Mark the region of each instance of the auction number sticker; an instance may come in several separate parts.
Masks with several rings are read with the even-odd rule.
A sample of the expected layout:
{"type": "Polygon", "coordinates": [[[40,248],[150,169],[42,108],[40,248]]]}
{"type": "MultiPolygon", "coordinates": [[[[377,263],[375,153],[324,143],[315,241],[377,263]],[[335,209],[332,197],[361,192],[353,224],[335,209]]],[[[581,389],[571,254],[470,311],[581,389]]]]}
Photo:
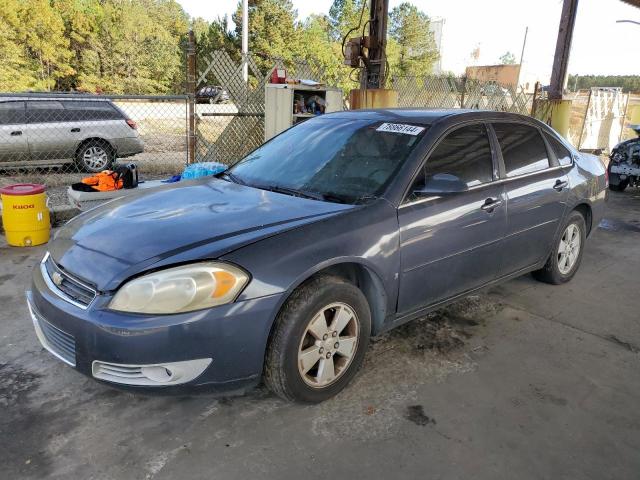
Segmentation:
{"type": "Polygon", "coordinates": [[[426,129],[426,128],[407,124],[388,123],[384,123],[378,127],[375,131],[387,132],[398,133],[416,136],[426,129]]]}

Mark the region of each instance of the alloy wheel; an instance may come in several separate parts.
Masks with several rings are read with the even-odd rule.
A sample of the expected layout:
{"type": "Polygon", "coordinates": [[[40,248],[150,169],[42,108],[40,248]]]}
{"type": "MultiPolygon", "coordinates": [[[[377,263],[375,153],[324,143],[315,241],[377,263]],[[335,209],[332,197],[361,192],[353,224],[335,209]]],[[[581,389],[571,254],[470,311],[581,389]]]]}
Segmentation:
{"type": "Polygon", "coordinates": [[[558,268],[561,274],[565,275],[569,274],[576,263],[580,254],[581,240],[580,229],[576,224],[571,223],[566,228],[560,240],[560,244],[558,250],[558,268]]]}
{"type": "Polygon", "coordinates": [[[324,307],[314,315],[308,324],[300,342],[298,354],[298,371],[306,384],[315,388],[324,388],[334,383],[346,372],[354,357],[357,347],[359,328],[358,318],[354,310],[345,303],[334,303],[324,307]]]}
{"type": "Polygon", "coordinates": [[[99,146],[91,146],[84,151],[83,158],[83,162],[85,166],[94,171],[102,170],[102,169],[106,168],[109,162],[109,156],[105,149],[99,146]]]}

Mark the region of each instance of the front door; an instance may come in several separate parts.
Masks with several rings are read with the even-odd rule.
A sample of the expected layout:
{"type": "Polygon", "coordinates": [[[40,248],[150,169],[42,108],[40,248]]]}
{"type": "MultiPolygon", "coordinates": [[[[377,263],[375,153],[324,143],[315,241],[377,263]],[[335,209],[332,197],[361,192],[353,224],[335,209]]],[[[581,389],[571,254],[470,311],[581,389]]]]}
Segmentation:
{"type": "Polygon", "coordinates": [[[504,183],[508,206],[508,225],[502,252],[503,263],[501,274],[506,275],[523,270],[547,259],[552,247],[552,243],[564,213],[569,189],[567,176],[554,157],[552,162],[539,128],[527,124],[495,123],[492,126],[496,134],[504,164],[504,183]]]}
{"type": "Polygon", "coordinates": [[[27,104],[27,138],[31,157],[35,160],[64,159],[73,157],[75,147],[77,143],[76,138],[78,126],[75,122],[68,122],[68,112],[64,109],[63,102],[56,100],[29,100],[27,104]]]}
{"type": "Polygon", "coordinates": [[[495,183],[497,176],[497,163],[492,152],[485,124],[474,124],[459,128],[447,134],[438,144],[430,155],[398,211],[401,243],[401,271],[398,313],[405,314],[446,299],[482,285],[496,278],[499,266],[499,248],[506,229],[506,205],[502,185],[495,183]],[[434,175],[443,173],[456,176],[468,186],[468,192],[418,198],[411,193],[424,185],[426,180],[434,175]]]}
{"type": "Polygon", "coordinates": [[[0,103],[0,162],[10,162],[27,161],[29,158],[25,121],[25,101],[4,101],[0,103]]]}

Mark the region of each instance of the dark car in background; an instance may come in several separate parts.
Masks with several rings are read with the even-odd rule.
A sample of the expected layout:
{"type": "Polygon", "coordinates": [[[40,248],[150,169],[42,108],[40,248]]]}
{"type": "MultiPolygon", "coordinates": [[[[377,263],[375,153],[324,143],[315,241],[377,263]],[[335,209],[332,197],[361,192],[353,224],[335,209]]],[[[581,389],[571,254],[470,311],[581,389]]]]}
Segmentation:
{"type": "Polygon", "coordinates": [[[136,123],[131,119],[109,99],[86,95],[63,95],[31,94],[27,96],[0,97],[0,168],[11,167],[48,166],[72,162],[82,171],[96,173],[109,168],[116,159],[132,156],[143,152],[144,146],[139,134],[136,123]]]}
{"type": "Polygon", "coordinates": [[[205,86],[200,89],[196,94],[196,102],[198,103],[221,104],[230,102],[230,98],[229,94],[223,87],[219,86],[205,86]]]}
{"type": "Polygon", "coordinates": [[[507,113],[472,111],[376,110],[334,113],[311,119],[280,134],[216,177],[182,182],[113,202],[80,215],[61,228],[41,264],[35,268],[28,304],[40,342],[54,355],[90,377],[115,385],[146,389],[208,385],[221,391],[243,389],[263,381],[282,398],[318,403],[342,391],[360,367],[371,335],[379,334],[484,287],[532,272],[537,279],[557,285],[571,280],[580,264],[586,240],[602,215],[607,190],[606,169],[597,157],[578,152],[547,126],[531,118],[507,113]]]}

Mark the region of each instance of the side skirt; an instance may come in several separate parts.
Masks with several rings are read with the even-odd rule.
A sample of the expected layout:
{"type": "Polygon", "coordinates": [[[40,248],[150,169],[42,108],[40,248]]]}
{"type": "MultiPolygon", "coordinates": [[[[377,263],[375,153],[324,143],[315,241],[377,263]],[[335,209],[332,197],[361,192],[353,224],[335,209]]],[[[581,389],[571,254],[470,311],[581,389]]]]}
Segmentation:
{"type": "Polygon", "coordinates": [[[519,270],[515,272],[499,278],[492,281],[479,287],[468,290],[449,298],[427,306],[413,312],[395,317],[384,324],[378,334],[381,334],[406,323],[459,300],[465,297],[490,287],[510,280],[539,269],[545,265],[547,258],[542,262],[519,270]]]}

